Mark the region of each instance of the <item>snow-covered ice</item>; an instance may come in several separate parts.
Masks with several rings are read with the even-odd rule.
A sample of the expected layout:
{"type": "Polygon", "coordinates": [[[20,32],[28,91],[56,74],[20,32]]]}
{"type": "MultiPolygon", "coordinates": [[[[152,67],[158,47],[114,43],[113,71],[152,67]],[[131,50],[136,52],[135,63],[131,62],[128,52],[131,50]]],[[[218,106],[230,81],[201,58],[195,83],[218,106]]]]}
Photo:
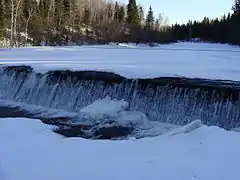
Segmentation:
{"type": "Polygon", "coordinates": [[[81,110],[80,112],[86,113],[90,113],[94,115],[99,116],[101,114],[109,115],[113,115],[113,116],[118,113],[122,111],[127,110],[129,107],[129,103],[123,100],[116,100],[109,98],[111,97],[107,97],[103,99],[98,99],[88,106],[82,109],[81,110]]]}
{"type": "Polygon", "coordinates": [[[236,180],[240,179],[239,168],[240,157],[239,153],[240,149],[240,133],[234,132],[228,132],[217,127],[210,127],[202,126],[190,131],[187,127],[176,130],[180,133],[173,135],[167,134],[153,138],[147,138],[138,140],[134,139],[119,141],[99,141],[87,140],[79,138],[64,138],[52,132],[52,127],[44,124],[37,120],[18,118],[13,119],[7,118],[5,119],[0,119],[0,176],[1,180],[68,180],[66,179],[77,180],[81,179],[88,180],[94,180],[98,179],[111,180],[157,180],[161,179],[168,180],[236,180]]]}
{"type": "Polygon", "coordinates": [[[39,72],[45,72],[49,70],[61,69],[76,70],[91,70],[113,72],[129,78],[149,78],[165,76],[181,76],[195,78],[219,79],[224,80],[240,80],[240,48],[236,46],[232,46],[224,44],[192,43],[174,43],[176,44],[162,45],[153,48],[141,45],[137,46],[132,44],[109,45],[101,45],[72,47],[35,47],[12,49],[0,49],[0,64],[5,65],[29,65],[39,72]]]}
{"type": "Polygon", "coordinates": [[[133,111],[129,111],[129,105],[127,101],[111,99],[108,97],[96,100],[91,104],[82,109],[80,112],[70,112],[58,109],[48,108],[45,107],[17,102],[2,100],[0,100],[0,107],[5,107],[16,108],[28,114],[27,117],[47,119],[70,119],[63,123],[67,124],[76,125],[82,125],[101,126],[105,127],[109,125],[117,125],[122,126],[133,127],[134,131],[128,136],[138,138],[146,137],[150,136],[150,137],[159,135],[168,132],[174,128],[178,127],[180,126],[167,123],[162,123],[157,121],[153,121],[149,120],[145,114],[141,112],[133,111]]]}
{"type": "MultiPolygon", "coordinates": [[[[179,126],[167,123],[162,123],[157,121],[153,121],[149,120],[145,114],[141,112],[135,111],[129,111],[129,103],[123,100],[119,100],[111,99],[108,97],[105,98],[96,100],[91,104],[87,106],[80,111],[80,113],[84,113],[85,117],[90,121],[94,121],[91,123],[103,124],[105,127],[110,120],[110,122],[114,121],[117,125],[124,126],[133,127],[134,129],[133,133],[129,136],[137,137],[135,138],[140,138],[150,136],[155,136],[168,132],[174,128],[178,127],[179,126]]],[[[79,123],[77,121],[76,120],[75,124],[79,123]]]]}
{"type": "MultiPolygon", "coordinates": [[[[106,98],[96,100],[96,101],[80,110],[80,113],[84,113],[86,115],[91,119],[95,121],[103,122],[105,121],[114,120],[116,123],[124,125],[138,126],[142,126],[147,127],[147,124],[151,124],[146,115],[140,112],[134,111],[129,111],[129,103],[123,100],[121,100],[111,99],[110,97],[106,97],[106,98]]],[[[153,128],[152,125],[151,128],[153,128]]]]}

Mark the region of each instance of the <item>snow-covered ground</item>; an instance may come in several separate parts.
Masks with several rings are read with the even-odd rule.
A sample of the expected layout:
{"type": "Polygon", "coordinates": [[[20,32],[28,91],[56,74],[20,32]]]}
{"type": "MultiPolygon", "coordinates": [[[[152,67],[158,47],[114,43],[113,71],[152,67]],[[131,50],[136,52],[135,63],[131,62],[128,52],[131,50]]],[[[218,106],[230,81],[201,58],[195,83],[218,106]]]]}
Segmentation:
{"type": "Polygon", "coordinates": [[[64,138],[52,132],[52,127],[44,124],[37,120],[17,118],[15,119],[7,118],[0,120],[0,180],[7,180],[80,180],[78,179],[91,180],[101,179],[108,180],[179,180],[236,180],[240,179],[239,169],[240,155],[240,133],[234,132],[228,132],[219,128],[202,126],[195,129],[194,125],[199,124],[199,120],[190,125],[173,130],[173,132],[153,138],[147,138],[138,140],[134,139],[119,141],[95,141],[78,138],[64,138]]]}
{"type": "MultiPolygon", "coordinates": [[[[17,107],[42,117],[77,117],[83,115],[88,120],[100,121],[107,118],[114,119],[118,123],[135,125],[139,131],[134,132],[137,138],[140,133],[158,137],[138,139],[132,138],[120,141],[97,141],[78,138],[65,138],[53,132],[56,127],[44,124],[39,120],[19,118],[0,118],[0,180],[85,180],[94,180],[98,179],[111,180],[227,180],[240,180],[238,165],[240,161],[240,132],[226,131],[217,127],[209,127],[202,125],[200,119],[182,127],[149,121],[143,113],[129,111],[129,103],[122,100],[118,101],[113,99],[105,98],[96,101],[82,109],[79,113],[75,113],[20,103],[0,100],[0,106],[17,107]]],[[[235,46],[215,44],[197,43],[176,43],[178,44],[162,45],[152,48],[142,45],[126,44],[98,46],[64,47],[36,47],[13,49],[0,49],[0,65],[29,65],[39,72],[44,72],[55,69],[86,70],[93,70],[113,72],[129,78],[144,78],[166,76],[180,76],[240,81],[240,48],[235,46]]],[[[77,118],[71,123],[79,123],[77,118]]],[[[234,130],[239,131],[239,128],[234,130]]]]}
{"type": "Polygon", "coordinates": [[[36,47],[13,49],[0,49],[0,64],[19,65],[30,65],[35,68],[36,71],[45,72],[49,70],[58,69],[83,70],[92,70],[114,72],[123,76],[131,78],[148,78],[164,76],[179,76],[205,78],[212,79],[233,80],[240,81],[240,48],[236,46],[232,46],[224,44],[192,43],[175,43],[177,44],[161,45],[153,48],[141,45],[137,46],[133,44],[105,45],[86,46],[76,47],[36,47]]]}

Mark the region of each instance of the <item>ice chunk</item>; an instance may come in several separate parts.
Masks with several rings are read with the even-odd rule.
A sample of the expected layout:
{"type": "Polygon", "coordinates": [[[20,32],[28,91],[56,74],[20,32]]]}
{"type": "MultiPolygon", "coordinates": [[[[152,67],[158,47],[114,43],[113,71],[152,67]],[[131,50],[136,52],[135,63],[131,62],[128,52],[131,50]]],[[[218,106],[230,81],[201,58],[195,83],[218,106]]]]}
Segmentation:
{"type": "Polygon", "coordinates": [[[80,110],[82,111],[79,112],[85,113],[89,113],[96,116],[100,115],[115,116],[120,112],[127,110],[129,107],[129,103],[123,100],[115,100],[108,97],[105,97],[107,98],[97,100],[93,102],[93,103],[86,107],[80,110]]]}

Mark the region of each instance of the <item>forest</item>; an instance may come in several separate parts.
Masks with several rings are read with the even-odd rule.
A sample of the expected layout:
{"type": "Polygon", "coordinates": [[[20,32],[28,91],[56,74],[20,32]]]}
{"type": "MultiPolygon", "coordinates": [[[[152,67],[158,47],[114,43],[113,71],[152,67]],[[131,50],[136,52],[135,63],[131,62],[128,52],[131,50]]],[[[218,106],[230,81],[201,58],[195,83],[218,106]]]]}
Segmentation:
{"type": "Polygon", "coordinates": [[[210,42],[225,43],[240,45],[240,0],[235,0],[231,9],[229,9],[229,14],[223,14],[221,18],[211,19],[206,17],[201,21],[194,21],[190,20],[185,24],[176,24],[172,25],[168,23],[167,17],[160,14],[155,18],[152,6],[144,13],[144,8],[140,5],[136,3],[136,0],[129,0],[128,4],[122,4],[118,2],[99,0],[0,0],[0,41],[11,47],[16,47],[29,45],[47,45],[51,46],[60,45],[102,44],[113,42],[124,42],[147,43],[151,44],[156,43],[169,43],[179,41],[198,40],[210,42]]]}

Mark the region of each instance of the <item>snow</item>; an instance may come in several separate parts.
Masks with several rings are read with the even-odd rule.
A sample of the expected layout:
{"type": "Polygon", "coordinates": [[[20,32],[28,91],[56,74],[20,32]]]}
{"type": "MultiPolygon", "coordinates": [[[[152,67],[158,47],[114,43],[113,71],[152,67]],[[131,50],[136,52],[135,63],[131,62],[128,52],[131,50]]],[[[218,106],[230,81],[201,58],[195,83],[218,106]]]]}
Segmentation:
{"type": "Polygon", "coordinates": [[[73,47],[35,47],[12,49],[0,49],[0,64],[5,65],[30,65],[38,72],[44,72],[57,69],[70,70],[91,70],[113,72],[129,78],[150,78],[164,76],[178,76],[182,77],[215,79],[240,81],[240,48],[237,46],[232,46],[224,44],[194,43],[179,43],[164,45],[160,45],[157,47],[149,47],[141,45],[126,44],[112,45],[100,45],[73,47]]]}
{"type": "Polygon", "coordinates": [[[70,112],[59,109],[48,108],[31,104],[2,100],[0,100],[0,107],[5,107],[16,108],[28,114],[27,117],[38,118],[50,119],[54,118],[55,119],[60,118],[58,119],[66,118],[70,120],[64,124],[78,125],[82,125],[103,126],[105,127],[112,124],[113,122],[117,125],[121,126],[134,127],[134,130],[130,136],[131,137],[139,138],[156,136],[168,132],[174,128],[179,127],[179,126],[167,123],[163,123],[149,120],[144,113],[135,111],[128,111],[129,103],[123,100],[117,100],[107,97],[105,98],[96,100],[91,104],[85,107],[79,112],[70,112]]]}
{"type": "Polygon", "coordinates": [[[103,99],[98,99],[88,106],[80,110],[82,111],[79,112],[87,113],[96,114],[96,116],[99,116],[99,114],[112,115],[113,115],[124,110],[127,110],[129,107],[129,103],[123,100],[117,100],[113,99],[113,100],[109,97],[107,97],[103,99]]]}
{"type": "MultiPolygon", "coordinates": [[[[129,111],[129,103],[123,100],[121,100],[111,99],[110,97],[106,97],[106,98],[96,100],[96,101],[80,110],[80,113],[84,113],[84,116],[88,118],[85,118],[92,123],[90,124],[101,124],[106,127],[108,123],[113,121],[119,125],[122,126],[134,127],[134,131],[130,136],[137,137],[135,138],[140,138],[150,136],[156,136],[170,131],[178,126],[176,125],[154,121],[149,120],[145,114],[141,112],[135,111],[129,111]]],[[[75,124],[82,123],[82,121],[77,122],[79,121],[75,120],[77,121],[71,122],[75,124]]]]}
{"type": "Polygon", "coordinates": [[[166,134],[154,138],[134,139],[119,141],[99,141],[87,140],[79,138],[64,138],[52,132],[51,127],[44,124],[37,120],[18,118],[8,118],[4,119],[0,119],[0,180],[47,180],[51,179],[64,180],[68,179],[75,180],[81,179],[88,180],[104,179],[107,180],[157,180],[161,179],[168,180],[226,180],[230,179],[235,180],[240,179],[239,169],[238,166],[240,159],[239,153],[240,149],[240,133],[226,131],[217,127],[211,127],[201,126],[191,131],[181,127],[183,131],[177,130],[180,133],[173,135],[166,134]]]}
{"type": "MultiPolygon", "coordinates": [[[[74,118],[73,124],[81,123],[85,120],[89,123],[103,122],[111,119],[122,125],[133,125],[136,129],[128,140],[114,141],[96,141],[79,138],[65,138],[53,132],[56,127],[44,124],[40,120],[23,118],[0,118],[0,180],[64,180],[68,179],[75,180],[81,179],[88,180],[102,179],[107,180],[157,180],[161,179],[168,180],[238,180],[240,177],[238,165],[240,161],[240,132],[239,128],[228,131],[215,127],[208,127],[202,124],[200,119],[181,127],[169,124],[150,121],[145,114],[129,110],[129,103],[123,100],[117,100],[107,97],[93,102],[77,113],[70,112],[33,105],[1,100],[0,107],[16,107],[37,115],[36,117],[69,117],[74,118]],[[141,139],[138,137],[147,137],[141,139]]],[[[119,44],[72,47],[33,47],[13,49],[0,49],[0,65],[31,65],[38,73],[56,69],[85,70],[92,70],[113,72],[129,78],[148,78],[164,76],[180,76],[240,81],[240,49],[236,46],[218,44],[196,43],[177,43],[151,48],[144,45],[124,44],[119,44]]]]}

